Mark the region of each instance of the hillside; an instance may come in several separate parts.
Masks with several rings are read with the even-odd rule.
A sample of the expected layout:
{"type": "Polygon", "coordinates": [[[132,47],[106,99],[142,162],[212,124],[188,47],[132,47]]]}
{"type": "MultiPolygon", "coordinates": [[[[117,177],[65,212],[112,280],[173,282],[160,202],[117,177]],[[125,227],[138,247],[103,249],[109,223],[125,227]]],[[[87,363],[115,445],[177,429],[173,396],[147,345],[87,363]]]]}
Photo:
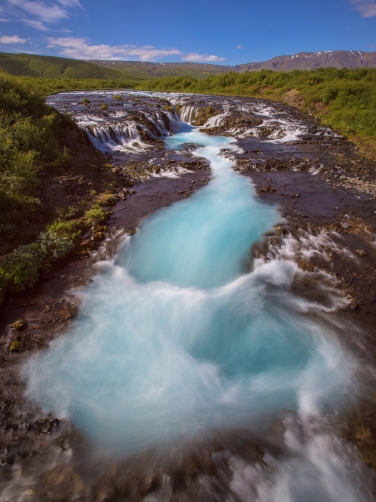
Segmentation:
{"type": "Polygon", "coordinates": [[[264,69],[276,71],[309,70],[332,67],[339,68],[363,68],[376,67],[376,52],[348,51],[341,51],[307,52],[302,52],[294,55],[280,56],[274,58],[263,62],[252,62],[234,66],[230,66],[210,64],[194,63],[189,62],[183,63],[163,63],[120,61],[110,61],[92,60],[91,62],[108,69],[112,69],[126,74],[126,77],[136,79],[190,76],[197,79],[203,79],[213,75],[222,74],[231,71],[242,73],[246,71],[258,71],[264,69]]]}
{"type": "Polygon", "coordinates": [[[341,68],[351,68],[356,69],[361,68],[376,67],[376,52],[350,51],[338,50],[340,51],[308,52],[301,52],[294,55],[280,56],[264,62],[248,63],[235,66],[233,70],[237,72],[254,71],[265,69],[276,71],[311,70],[318,68],[326,68],[330,67],[341,68]]]}
{"type": "Polygon", "coordinates": [[[46,273],[51,270],[52,263],[63,258],[76,251],[82,252],[80,235],[105,218],[107,214],[97,203],[109,201],[105,191],[112,174],[108,171],[104,157],[96,151],[84,133],[73,120],[45,104],[44,96],[40,94],[38,85],[33,89],[19,83],[19,79],[0,73],[0,289],[0,305],[8,292],[15,293],[33,285],[42,271],[46,273]]]}
{"type": "Polygon", "coordinates": [[[221,65],[186,62],[161,63],[130,61],[113,61],[91,60],[91,62],[108,69],[110,68],[125,73],[127,78],[139,79],[152,78],[190,76],[200,79],[234,70],[234,67],[221,65]]]}
{"type": "Polygon", "coordinates": [[[28,54],[18,54],[0,53],[0,71],[5,71],[10,74],[16,76],[25,76],[49,78],[97,79],[110,79],[114,80],[124,79],[124,75],[112,69],[102,67],[92,63],[84,61],[57,57],[32,55],[28,54]]]}

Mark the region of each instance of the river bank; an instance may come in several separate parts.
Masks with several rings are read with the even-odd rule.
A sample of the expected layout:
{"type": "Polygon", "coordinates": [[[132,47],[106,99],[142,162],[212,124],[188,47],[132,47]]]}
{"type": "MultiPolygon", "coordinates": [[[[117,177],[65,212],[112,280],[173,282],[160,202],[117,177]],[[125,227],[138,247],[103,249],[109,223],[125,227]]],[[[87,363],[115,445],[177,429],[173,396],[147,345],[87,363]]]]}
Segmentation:
{"type": "MultiPolygon", "coordinates": [[[[357,174],[348,170],[363,168],[361,159],[350,144],[330,133],[317,136],[319,125],[287,108],[277,108],[277,113],[286,115],[273,121],[267,102],[252,102],[252,119],[243,110],[230,109],[247,105],[247,100],[223,101],[219,98],[190,98],[178,96],[162,107],[175,105],[181,117],[194,123],[197,117],[205,131],[213,127],[213,132],[237,137],[237,150],[224,153],[237,163],[236,169],[253,181],[261,199],[280,205],[283,218],[252,251],[251,259],[269,259],[267,253],[289,251],[284,259],[297,262],[302,270],[312,273],[312,282],[297,280],[294,290],[304,298],[317,291],[317,278],[313,277],[315,271],[324,271],[349,300],[334,316],[338,316],[350,328],[343,342],[361,358],[371,374],[374,361],[374,297],[370,294],[374,284],[376,260],[374,249],[375,204],[372,190],[374,181],[370,165],[368,185],[359,187],[357,174]],[[303,126],[311,132],[311,137],[301,140],[303,126]],[[259,126],[263,138],[248,130],[259,126]],[[221,121],[227,117],[229,121],[224,127],[221,121]]],[[[129,461],[114,462],[105,470],[100,459],[89,467],[79,467],[83,455],[91,448],[68,421],[41,412],[26,401],[22,394],[24,386],[18,375],[19,368],[28,357],[27,351],[44,347],[52,338],[73,326],[77,308],[80,309],[74,289],[90,282],[94,271],[89,258],[64,264],[46,281],[38,285],[37,290],[10,304],[6,304],[2,338],[3,404],[3,422],[6,432],[2,449],[5,469],[4,483],[10,486],[23,481],[26,487],[35,486],[28,476],[37,471],[45,499],[68,500],[80,494],[88,500],[117,500],[118,495],[141,501],[150,493],[164,493],[173,500],[183,496],[196,498],[198,478],[208,480],[200,496],[212,501],[214,491],[219,489],[218,500],[222,500],[220,493],[239,493],[231,485],[237,473],[244,482],[242,473],[247,465],[265,464],[265,455],[281,456],[284,449],[281,439],[287,425],[277,419],[262,438],[235,429],[209,444],[193,444],[177,457],[164,459],[159,470],[142,455],[129,461]],[[23,318],[28,322],[26,329],[20,332],[24,345],[20,353],[8,353],[14,332],[9,326],[12,321],[23,318]],[[166,473],[173,479],[172,486],[163,485],[166,473]],[[93,479],[93,472],[102,476],[99,483],[93,479]],[[46,469],[46,459],[52,464],[46,469]],[[236,462],[245,464],[240,469],[236,462]]],[[[120,198],[108,223],[109,237],[117,232],[131,234],[144,218],[160,208],[188,197],[199,187],[206,185],[211,175],[206,166],[190,155],[196,150],[191,144],[186,152],[164,151],[155,139],[152,154],[139,151],[139,144],[129,146],[129,136],[122,151],[107,152],[115,166],[116,189],[113,194],[120,198]],[[123,186],[130,168],[140,177],[140,183],[131,187],[123,186]],[[156,160],[150,165],[145,162],[152,157],[156,160]]],[[[371,401],[361,411],[355,406],[354,416],[346,419],[342,416],[334,426],[337,436],[355,444],[365,464],[374,467],[375,424],[371,401]]],[[[8,488],[9,500],[21,493],[8,488]]],[[[103,256],[114,252],[104,247],[103,256]]],[[[141,138],[152,145],[151,138],[141,138]]]]}

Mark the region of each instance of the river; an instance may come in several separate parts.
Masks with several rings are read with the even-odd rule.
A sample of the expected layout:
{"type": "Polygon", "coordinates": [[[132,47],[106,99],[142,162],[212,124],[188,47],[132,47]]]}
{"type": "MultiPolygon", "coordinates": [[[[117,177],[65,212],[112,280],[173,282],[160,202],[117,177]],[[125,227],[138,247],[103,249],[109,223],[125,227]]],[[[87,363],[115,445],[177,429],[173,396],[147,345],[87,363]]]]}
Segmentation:
{"type": "MultiPolygon", "coordinates": [[[[72,423],[80,436],[79,444],[57,461],[57,465],[68,465],[98,478],[103,500],[192,500],[285,502],[355,502],[371,500],[365,472],[352,448],[343,443],[335,433],[335,418],[354,402],[360,391],[360,362],[342,341],[341,333],[352,328],[334,314],[349,301],[336,287],[333,277],[323,270],[305,271],[295,261],[297,241],[292,235],[277,240],[264,254],[254,252],[255,247],[284,220],[278,206],[261,202],[250,179],[236,172],[233,154],[239,153],[238,138],[205,133],[205,127],[218,127],[229,113],[226,107],[207,120],[203,130],[191,125],[197,113],[192,106],[179,106],[181,96],[123,93],[124,107],[137,101],[138,109],[148,110],[141,120],[112,125],[125,115],[119,109],[95,116],[75,111],[75,116],[97,148],[123,158],[140,154],[150,160],[151,171],[163,155],[191,156],[206,160],[211,170],[210,182],[192,195],[154,213],[141,222],[135,234],[124,236],[119,253],[96,264],[96,274],[90,284],[76,293],[82,302],[72,330],[56,338],[47,349],[31,356],[22,369],[28,399],[48,413],[72,423]],[[163,139],[163,149],[151,150],[150,139],[163,139]],[[300,294],[297,283],[309,283],[310,294],[300,294]],[[160,98],[166,113],[152,109],[160,98]]],[[[270,142],[286,143],[309,131],[308,125],[278,116],[278,111],[256,102],[253,119],[260,131],[269,128],[270,142]]],[[[322,234],[309,244],[307,236],[301,255],[324,254],[337,245],[322,234]]],[[[76,93],[61,95],[62,104],[75,99],[76,93]]],[[[100,100],[113,101],[113,92],[100,95],[100,100]]],[[[176,169],[165,176],[185,176],[176,169]]],[[[85,500],[94,500],[93,492],[86,491],[85,500]]],[[[338,137],[325,129],[328,139],[338,137]]],[[[250,134],[250,124],[246,123],[246,134],[250,134]]]]}

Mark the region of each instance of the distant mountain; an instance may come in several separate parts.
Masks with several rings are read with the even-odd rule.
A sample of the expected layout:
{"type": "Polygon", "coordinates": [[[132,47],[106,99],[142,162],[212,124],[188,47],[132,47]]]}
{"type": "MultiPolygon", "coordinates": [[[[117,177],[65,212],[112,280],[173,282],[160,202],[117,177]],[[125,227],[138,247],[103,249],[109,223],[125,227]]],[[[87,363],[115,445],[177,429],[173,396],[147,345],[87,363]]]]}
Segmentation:
{"type": "Polygon", "coordinates": [[[263,69],[290,71],[295,69],[302,70],[310,70],[322,67],[351,68],[359,68],[376,67],[376,52],[348,51],[325,51],[323,52],[303,52],[293,55],[276,57],[268,61],[249,63],[233,66],[219,65],[204,63],[182,62],[163,63],[147,62],[91,60],[87,61],[56,57],[25,54],[18,54],[0,53],[0,70],[6,71],[12,75],[57,78],[121,80],[125,79],[135,81],[153,78],[190,76],[201,79],[231,71],[241,73],[247,71],[257,71],[263,69]]]}
{"type": "Polygon", "coordinates": [[[340,50],[336,51],[312,52],[303,52],[293,55],[276,57],[270,60],[263,62],[241,64],[234,67],[234,71],[240,72],[249,71],[255,71],[263,69],[267,69],[275,71],[291,71],[296,69],[301,70],[313,70],[320,67],[353,68],[376,67],[376,52],[352,51],[347,51],[340,50]]]}
{"type": "Polygon", "coordinates": [[[150,78],[173,77],[191,76],[198,79],[202,79],[214,75],[234,71],[234,67],[230,66],[210,64],[185,62],[162,63],[131,61],[117,61],[91,60],[89,61],[106,68],[110,68],[125,73],[127,77],[141,79],[150,78]]]}
{"type": "Polygon", "coordinates": [[[275,71],[310,70],[322,67],[351,68],[376,67],[376,52],[348,51],[339,51],[309,52],[303,52],[293,55],[276,57],[270,60],[263,62],[248,63],[234,66],[230,66],[198,63],[163,63],[120,61],[91,60],[91,62],[106,68],[111,68],[125,73],[127,77],[140,79],[151,78],[191,76],[199,79],[218,74],[232,71],[241,73],[247,71],[257,71],[263,69],[269,69],[275,71]]]}
{"type": "Polygon", "coordinates": [[[18,54],[0,53],[0,70],[5,71],[12,75],[19,76],[31,76],[36,77],[59,78],[88,79],[108,79],[113,80],[124,79],[124,75],[112,69],[104,68],[92,63],[73,59],[25,54],[18,54]]]}

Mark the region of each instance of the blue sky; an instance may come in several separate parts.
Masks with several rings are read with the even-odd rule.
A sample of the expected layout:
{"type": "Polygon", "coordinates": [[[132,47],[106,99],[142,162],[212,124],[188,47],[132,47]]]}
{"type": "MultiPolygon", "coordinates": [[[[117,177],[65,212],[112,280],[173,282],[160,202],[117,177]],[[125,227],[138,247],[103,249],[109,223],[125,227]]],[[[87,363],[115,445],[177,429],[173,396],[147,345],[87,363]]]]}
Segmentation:
{"type": "Polygon", "coordinates": [[[376,51],[376,0],[271,0],[267,1],[253,0],[191,0],[184,2],[169,0],[54,0],[0,0],[0,52],[26,52],[86,59],[110,59],[153,61],[192,61],[234,65],[241,63],[266,60],[275,56],[293,54],[301,51],[348,50],[376,51]]]}

